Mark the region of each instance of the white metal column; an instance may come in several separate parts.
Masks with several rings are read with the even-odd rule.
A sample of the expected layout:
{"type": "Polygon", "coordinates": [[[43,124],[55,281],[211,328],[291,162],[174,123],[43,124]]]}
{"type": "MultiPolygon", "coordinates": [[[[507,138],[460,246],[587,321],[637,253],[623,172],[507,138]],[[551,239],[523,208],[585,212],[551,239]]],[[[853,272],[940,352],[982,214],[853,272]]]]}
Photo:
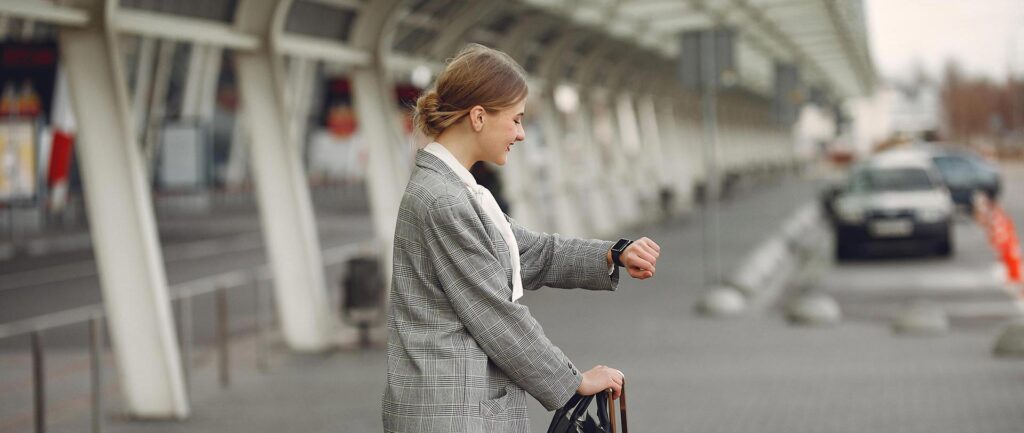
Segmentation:
{"type": "Polygon", "coordinates": [[[685,212],[691,208],[694,173],[692,167],[695,161],[699,160],[698,156],[688,152],[690,146],[681,130],[681,124],[678,119],[672,99],[663,97],[656,100],[656,107],[661,127],[663,150],[666,156],[664,163],[668,182],[674,193],[674,212],[685,212]]]}
{"type": "Polygon", "coordinates": [[[579,120],[581,133],[580,138],[586,148],[583,167],[578,167],[584,180],[585,211],[592,215],[593,236],[603,238],[615,235],[616,223],[613,210],[614,205],[609,194],[612,182],[611,173],[604,164],[604,150],[596,138],[590,98],[584,90],[580,90],[579,120]]]}
{"type": "Polygon", "coordinates": [[[236,25],[247,33],[262,35],[264,44],[255,50],[236,53],[236,66],[243,108],[248,118],[251,132],[250,153],[264,236],[274,280],[277,307],[285,340],[293,350],[309,352],[321,351],[330,347],[332,333],[338,330],[338,320],[329,307],[320,245],[318,239],[307,180],[299,154],[289,142],[288,119],[283,96],[283,72],[279,57],[273,50],[273,41],[291,1],[270,2],[261,0],[240,1],[236,16],[236,25]]]}
{"type": "Polygon", "coordinates": [[[189,408],[173,323],[166,278],[156,229],[145,167],[133,131],[117,37],[105,22],[106,8],[114,3],[102,0],[76,0],[67,2],[87,11],[92,18],[86,28],[61,28],[59,37],[63,66],[67,72],[72,101],[78,122],[79,140],[78,152],[88,198],[87,202],[94,248],[122,390],[128,411],[134,417],[163,419],[188,417],[189,408]]]}
{"type": "Polygon", "coordinates": [[[181,113],[182,119],[198,121],[202,127],[209,127],[212,122],[215,108],[216,86],[221,67],[222,48],[218,46],[198,43],[192,43],[191,48],[181,113]]]}
{"type": "Polygon", "coordinates": [[[307,125],[314,95],[314,84],[316,80],[316,61],[300,57],[294,57],[290,59],[288,70],[288,93],[286,94],[290,126],[289,131],[291,135],[290,142],[302,156],[305,150],[307,125]]]}
{"type": "Polygon", "coordinates": [[[136,132],[142,131],[146,131],[147,115],[148,110],[147,97],[152,86],[153,70],[157,41],[150,37],[140,36],[137,42],[137,54],[134,74],[135,78],[133,87],[131,91],[131,112],[136,132]]]}
{"type": "MultiPolygon", "coordinates": [[[[521,224],[534,230],[549,231],[557,231],[547,197],[550,186],[541,180],[547,178],[546,173],[550,171],[551,162],[548,157],[553,148],[553,144],[546,141],[545,127],[543,123],[543,92],[538,89],[544,86],[527,76],[531,96],[527,98],[525,129],[526,139],[522,146],[512,152],[509,162],[500,171],[506,184],[505,193],[511,205],[511,213],[521,224]]],[[[498,43],[498,48],[522,62],[520,54],[529,43],[530,37],[544,31],[553,24],[544,17],[523,16],[506,32],[498,43]]]]}
{"type": "Polygon", "coordinates": [[[154,172],[158,153],[157,146],[160,122],[165,120],[167,95],[172,67],[173,54],[177,46],[177,42],[169,40],[160,40],[155,75],[153,79],[153,88],[144,126],[142,149],[150,175],[154,172]]]}
{"type": "Polygon", "coordinates": [[[568,236],[576,236],[580,235],[578,227],[580,220],[571,200],[571,186],[570,177],[574,174],[565,172],[564,131],[556,116],[561,116],[554,104],[551,94],[543,94],[538,96],[543,98],[539,113],[544,135],[544,139],[550,151],[549,158],[550,187],[553,198],[555,231],[568,236]]]}
{"type": "Polygon", "coordinates": [[[646,171],[657,187],[652,198],[654,210],[658,208],[660,190],[667,185],[667,178],[663,162],[667,157],[662,140],[660,120],[658,117],[653,96],[649,95],[640,95],[636,101],[640,131],[642,139],[642,147],[640,160],[646,167],[646,171]]]}
{"type": "Polygon", "coordinates": [[[585,56],[577,67],[574,79],[578,84],[580,123],[586,145],[590,150],[586,152],[588,159],[583,169],[590,185],[587,203],[587,211],[600,216],[593,219],[595,234],[599,236],[612,236],[616,230],[624,225],[619,217],[620,213],[613,193],[615,181],[613,177],[613,168],[607,156],[610,151],[609,144],[602,141],[598,136],[595,109],[595,97],[595,81],[598,71],[608,67],[604,62],[610,53],[617,48],[609,42],[595,45],[585,56]]]}
{"type": "Polygon", "coordinates": [[[407,155],[398,145],[405,142],[401,137],[397,120],[397,109],[391,81],[384,60],[389,52],[395,25],[394,19],[399,2],[395,0],[380,0],[368,5],[361,11],[353,29],[352,44],[354,48],[366,51],[371,56],[368,65],[355,68],[352,74],[353,103],[357,111],[362,137],[368,145],[368,169],[366,178],[375,236],[381,248],[380,255],[386,280],[390,283],[394,231],[401,197],[410,173],[399,160],[407,155]]]}
{"type": "Polygon", "coordinates": [[[566,116],[555,103],[554,94],[557,87],[562,78],[562,61],[576,40],[575,32],[565,30],[543,53],[539,70],[544,82],[544,88],[538,97],[542,99],[540,116],[545,135],[545,140],[551,150],[551,179],[556,229],[559,233],[569,236],[578,237],[588,234],[587,222],[582,218],[580,206],[576,189],[577,171],[574,166],[572,147],[580,143],[568,143],[569,125],[562,121],[566,116]]]}
{"type": "Polygon", "coordinates": [[[616,179],[615,184],[619,188],[623,206],[623,214],[625,222],[628,226],[633,226],[641,222],[644,217],[644,203],[652,197],[648,189],[639,182],[641,174],[637,168],[640,157],[641,142],[640,131],[633,96],[630,92],[620,90],[619,93],[611,93],[611,103],[614,108],[613,113],[617,123],[619,145],[616,150],[620,153],[621,157],[616,159],[619,163],[619,167],[615,171],[616,179]]]}

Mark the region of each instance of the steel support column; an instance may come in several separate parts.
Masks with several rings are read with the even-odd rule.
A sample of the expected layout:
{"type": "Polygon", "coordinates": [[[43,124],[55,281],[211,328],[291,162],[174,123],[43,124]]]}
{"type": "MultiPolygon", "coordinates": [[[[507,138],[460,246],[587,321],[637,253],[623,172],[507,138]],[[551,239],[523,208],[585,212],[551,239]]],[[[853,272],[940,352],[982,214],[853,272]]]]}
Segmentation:
{"type": "Polygon", "coordinates": [[[236,26],[246,33],[262,35],[263,45],[252,51],[236,53],[236,66],[243,108],[249,121],[251,134],[250,153],[264,236],[273,276],[278,312],[285,340],[293,350],[308,352],[322,351],[331,345],[332,333],[337,330],[338,320],[329,307],[321,253],[307,180],[299,152],[289,143],[288,120],[283,94],[284,75],[280,56],[274,51],[274,39],[281,29],[290,1],[245,0],[239,3],[236,15],[236,26]]]}
{"type": "Polygon", "coordinates": [[[611,155],[613,151],[597,137],[595,116],[594,112],[595,100],[593,93],[597,90],[595,86],[596,73],[600,70],[606,68],[605,59],[619,46],[607,40],[597,44],[585,56],[576,69],[574,80],[579,84],[580,112],[580,119],[585,141],[592,150],[588,152],[587,171],[590,184],[597,187],[589,188],[588,211],[601,217],[594,220],[594,233],[601,236],[611,236],[616,229],[621,228],[624,224],[619,217],[620,213],[614,197],[610,192],[615,191],[615,183],[611,174],[613,170],[611,155]]]}
{"type": "Polygon", "coordinates": [[[667,158],[662,141],[661,127],[653,96],[649,94],[640,94],[636,100],[636,107],[638,116],[642,146],[640,152],[641,156],[638,161],[644,166],[643,171],[647,174],[648,190],[653,192],[652,203],[652,210],[659,209],[660,197],[661,192],[668,184],[665,167],[663,163],[667,158]]]}
{"type": "Polygon", "coordinates": [[[618,192],[618,202],[621,206],[622,223],[629,227],[641,222],[644,213],[642,204],[651,198],[647,186],[640,184],[637,166],[640,158],[641,139],[634,98],[631,89],[625,88],[627,77],[635,74],[634,63],[643,60],[638,53],[628,53],[621,61],[614,65],[608,75],[606,85],[609,90],[609,102],[617,124],[618,137],[620,145],[615,150],[623,157],[612,160],[615,165],[613,169],[615,179],[613,188],[618,192]]]}
{"type": "MultiPolygon", "coordinates": [[[[543,92],[533,81],[529,82],[531,94],[528,98],[525,123],[526,137],[525,146],[514,151],[510,160],[501,171],[507,186],[505,190],[512,207],[512,215],[522,224],[535,230],[555,231],[556,227],[551,221],[552,212],[546,201],[546,194],[549,186],[541,184],[541,173],[546,173],[550,164],[546,154],[555,145],[545,141],[546,129],[544,123],[543,92]]],[[[552,23],[543,15],[531,15],[532,12],[525,11],[501,38],[497,48],[505,52],[521,63],[524,62],[523,54],[531,36],[543,31],[552,23]]]]}
{"type": "Polygon", "coordinates": [[[352,29],[351,43],[354,48],[368,53],[370,59],[366,66],[356,67],[352,73],[353,104],[357,112],[362,139],[368,144],[368,166],[366,178],[375,237],[379,243],[385,281],[390,282],[394,231],[400,202],[410,171],[400,159],[407,158],[408,150],[400,146],[407,141],[401,138],[393,84],[389,77],[386,61],[397,24],[395,19],[400,2],[396,0],[381,0],[365,5],[352,29]]]}
{"type": "Polygon", "coordinates": [[[537,97],[541,99],[541,120],[544,130],[545,140],[552,151],[550,160],[551,168],[551,190],[554,195],[555,228],[557,232],[569,236],[579,237],[590,234],[591,229],[582,217],[576,184],[579,175],[576,163],[573,159],[573,154],[579,152],[571,148],[581,144],[568,142],[568,125],[561,121],[566,116],[556,105],[554,98],[555,91],[562,77],[563,61],[567,53],[572,47],[580,31],[565,30],[542,54],[539,71],[545,86],[537,97]]]}
{"type": "Polygon", "coordinates": [[[666,157],[663,163],[667,177],[667,181],[675,196],[673,212],[686,212],[692,207],[692,194],[695,175],[692,167],[695,161],[700,160],[696,155],[688,154],[689,147],[686,138],[681,128],[683,127],[676,112],[673,99],[665,98],[657,98],[655,102],[658,115],[663,147],[666,157]]]}
{"type": "Polygon", "coordinates": [[[297,150],[301,156],[305,149],[307,127],[314,97],[314,84],[316,80],[317,66],[314,60],[298,57],[294,57],[290,59],[288,70],[288,90],[286,97],[291,96],[287,101],[290,125],[291,143],[297,150]]]}
{"type": "Polygon", "coordinates": [[[135,78],[131,92],[131,112],[136,132],[146,131],[147,115],[148,110],[147,97],[152,86],[153,72],[157,41],[151,38],[139,37],[137,41],[137,51],[134,73],[135,78]]]}
{"type": "Polygon", "coordinates": [[[58,34],[63,66],[67,72],[72,103],[77,117],[80,144],[77,148],[88,198],[87,205],[104,302],[109,319],[113,348],[126,407],[133,417],[157,419],[180,419],[188,416],[189,409],[172,317],[166,277],[152,208],[149,184],[129,113],[127,93],[117,35],[104,18],[116,4],[106,0],[73,0],[66,3],[88,12],[91,19],[86,27],[62,28],[58,34]]]}

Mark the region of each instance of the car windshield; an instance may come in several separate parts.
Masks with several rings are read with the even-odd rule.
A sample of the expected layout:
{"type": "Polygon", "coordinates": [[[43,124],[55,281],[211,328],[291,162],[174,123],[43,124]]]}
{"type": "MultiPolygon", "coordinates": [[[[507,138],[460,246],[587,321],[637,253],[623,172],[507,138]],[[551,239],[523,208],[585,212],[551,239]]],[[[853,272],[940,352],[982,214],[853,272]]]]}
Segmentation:
{"type": "Polygon", "coordinates": [[[913,191],[934,189],[934,185],[926,170],[918,168],[889,168],[885,169],[874,168],[860,170],[852,176],[851,190],[855,192],[900,191],[913,191]]]}
{"type": "Polygon", "coordinates": [[[990,163],[978,157],[969,157],[964,159],[976,170],[980,177],[986,180],[990,180],[998,177],[998,170],[990,163]]]}

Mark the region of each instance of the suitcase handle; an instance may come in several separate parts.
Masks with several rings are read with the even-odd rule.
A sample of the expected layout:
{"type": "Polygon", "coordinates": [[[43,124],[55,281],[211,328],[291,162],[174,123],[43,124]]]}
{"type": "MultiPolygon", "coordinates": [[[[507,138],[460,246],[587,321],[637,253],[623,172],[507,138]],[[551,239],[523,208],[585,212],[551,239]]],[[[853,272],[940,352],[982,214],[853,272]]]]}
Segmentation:
{"type": "MultiPolygon", "coordinates": [[[[625,381],[623,380],[620,397],[619,404],[621,423],[622,429],[622,433],[628,433],[627,418],[626,390],[625,381]]],[[[616,425],[615,412],[614,408],[615,404],[612,398],[613,391],[608,390],[608,396],[607,400],[610,425],[610,433],[616,433],[616,425]]]]}

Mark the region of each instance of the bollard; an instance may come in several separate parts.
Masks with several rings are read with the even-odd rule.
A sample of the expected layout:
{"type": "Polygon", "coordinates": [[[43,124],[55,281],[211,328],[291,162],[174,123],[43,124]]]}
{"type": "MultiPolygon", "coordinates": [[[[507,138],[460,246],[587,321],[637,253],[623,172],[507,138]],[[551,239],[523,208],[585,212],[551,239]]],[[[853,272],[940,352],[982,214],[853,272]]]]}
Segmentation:
{"type": "Polygon", "coordinates": [[[222,388],[227,388],[230,384],[229,334],[228,301],[226,288],[222,287],[216,291],[216,311],[218,359],[219,381],[222,388]]]}
{"type": "Polygon", "coordinates": [[[919,301],[914,303],[908,308],[900,313],[892,322],[892,331],[898,334],[913,335],[923,336],[926,335],[939,335],[948,333],[950,328],[948,315],[940,305],[931,302],[919,301]]]}
{"type": "Polygon", "coordinates": [[[46,423],[45,370],[44,355],[42,343],[41,331],[33,331],[30,335],[30,339],[32,359],[33,384],[35,433],[45,433],[46,429],[46,423]]]}
{"type": "Polygon", "coordinates": [[[103,424],[102,373],[103,321],[101,316],[97,313],[90,322],[89,331],[91,367],[92,423],[92,433],[100,433],[103,429],[103,424]]]}
{"type": "Polygon", "coordinates": [[[805,293],[794,300],[787,306],[786,313],[786,318],[790,324],[796,325],[817,326],[828,326],[837,325],[842,319],[842,315],[841,310],[837,302],[832,297],[825,293],[805,293]]]}
{"type": "Polygon", "coordinates": [[[747,307],[747,303],[746,299],[740,291],[735,288],[723,285],[715,287],[704,293],[695,306],[696,311],[702,315],[716,317],[725,317],[736,316],[742,313],[747,307]]]}
{"type": "Polygon", "coordinates": [[[993,348],[993,355],[1001,357],[1005,357],[1024,358],[1024,319],[1019,318],[1004,325],[997,339],[993,348]]]}

